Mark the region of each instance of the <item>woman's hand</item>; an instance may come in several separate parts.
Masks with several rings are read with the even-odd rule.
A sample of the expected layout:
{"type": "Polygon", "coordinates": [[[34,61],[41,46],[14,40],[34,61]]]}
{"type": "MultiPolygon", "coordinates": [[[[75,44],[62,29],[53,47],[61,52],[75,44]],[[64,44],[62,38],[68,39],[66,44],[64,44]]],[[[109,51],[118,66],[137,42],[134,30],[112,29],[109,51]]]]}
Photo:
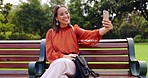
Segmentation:
{"type": "Polygon", "coordinates": [[[71,54],[67,55],[64,55],[63,58],[67,58],[72,60],[76,59],[74,58],[79,54],[71,54]]]}
{"type": "Polygon", "coordinates": [[[105,19],[104,18],[102,22],[103,26],[104,27],[110,30],[113,29],[113,25],[112,25],[111,21],[105,19]]]}
{"type": "Polygon", "coordinates": [[[103,25],[102,29],[101,27],[99,31],[100,35],[102,35],[102,36],[112,29],[113,29],[113,26],[110,20],[103,19],[102,23],[103,25]]]}

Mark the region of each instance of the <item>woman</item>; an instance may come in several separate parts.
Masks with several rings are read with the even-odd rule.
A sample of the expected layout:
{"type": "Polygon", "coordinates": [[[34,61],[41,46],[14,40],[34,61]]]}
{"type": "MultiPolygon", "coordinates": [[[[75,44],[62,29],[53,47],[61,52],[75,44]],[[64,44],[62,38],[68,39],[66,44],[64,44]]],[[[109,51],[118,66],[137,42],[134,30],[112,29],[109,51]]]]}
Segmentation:
{"type": "Polygon", "coordinates": [[[95,30],[86,30],[82,29],[77,25],[72,26],[70,22],[70,15],[68,10],[67,7],[63,6],[57,5],[54,10],[54,14],[52,26],[53,28],[48,30],[47,34],[46,35],[46,54],[47,60],[51,63],[49,67],[46,71],[42,76],[41,78],[68,78],[74,76],[76,69],[74,62],[72,61],[79,53],[79,48],[78,43],[84,44],[87,45],[91,45],[99,42],[103,35],[113,28],[111,21],[107,20],[103,20],[102,23],[103,23],[103,27],[99,29],[95,30]]]}

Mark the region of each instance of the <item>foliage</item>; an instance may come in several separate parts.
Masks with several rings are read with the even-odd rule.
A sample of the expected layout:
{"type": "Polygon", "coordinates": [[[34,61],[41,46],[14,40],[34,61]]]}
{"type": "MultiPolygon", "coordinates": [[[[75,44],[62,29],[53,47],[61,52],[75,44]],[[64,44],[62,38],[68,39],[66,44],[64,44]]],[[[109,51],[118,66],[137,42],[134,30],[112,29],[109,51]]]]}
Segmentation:
{"type": "Polygon", "coordinates": [[[12,8],[12,4],[8,3],[4,5],[2,3],[2,6],[0,6],[1,12],[4,17],[4,19],[3,23],[7,23],[8,22],[8,18],[7,18],[12,8]],[[5,7],[2,7],[3,6],[5,7]]]}
{"type": "Polygon", "coordinates": [[[134,41],[137,42],[141,42],[141,35],[137,35],[134,37],[134,41]]]}
{"type": "MultiPolygon", "coordinates": [[[[142,40],[143,39],[147,39],[148,37],[146,34],[148,34],[147,28],[148,30],[148,22],[142,15],[137,12],[137,13],[131,15],[130,19],[133,21],[131,23],[134,27],[136,32],[134,33],[141,35],[142,40]]],[[[133,30],[134,30],[134,29],[133,28],[133,30]]]]}
{"type": "Polygon", "coordinates": [[[77,24],[81,27],[84,28],[88,28],[90,26],[90,22],[87,20],[85,18],[83,14],[83,10],[81,0],[70,0],[70,5],[68,7],[69,10],[71,15],[71,23],[73,24],[77,24]]]}
{"type": "Polygon", "coordinates": [[[148,22],[148,8],[147,10],[148,5],[148,1],[146,0],[134,0],[133,7],[134,5],[134,9],[140,12],[140,14],[142,14],[146,21],[147,20],[148,22]]]}
{"type": "Polygon", "coordinates": [[[59,5],[64,5],[65,1],[66,0],[50,0],[49,5],[50,3],[50,7],[52,7],[52,10],[54,6],[59,5]]]}
{"type": "MultiPolygon", "coordinates": [[[[148,22],[140,12],[141,11],[134,10],[134,0],[70,0],[69,5],[68,3],[68,8],[71,15],[71,23],[72,25],[77,24],[81,27],[85,29],[97,29],[102,27],[102,14],[103,10],[108,10],[110,13],[110,19],[112,22],[114,27],[113,30],[104,35],[103,38],[121,38],[132,37],[136,39],[137,39],[139,38],[138,34],[142,40],[144,39],[148,39],[148,22]]],[[[51,28],[52,20],[53,9],[55,5],[59,4],[63,4],[66,5],[64,0],[49,0],[51,1],[42,5],[40,1],[41,0],[28,0],[28,2],[27,3],[23,2],[17,7],[11,11],[9,10],[8,12],[2,13],[0,15],[0,21],[1,19],[0,28],[1,34],[3,34],[7,32],[11,32],[13,34],[10,34],[8,39],[30,39],[28,38],[21,37],[23,34],[23,37],[25,33],[29,35],[36,36],[41,36],[34,39],[43,38],[45,38],[45,35],[48,29],[51,28]],[[6,22],[8,23],[3,23],[6,22]]],[[[31,40],[35,37],[30,37],[31,40]]],[[[9,6],[11,6],[10,3],[9,6]]],[[[3,36],[0,37],[3,38],[3,36]]]]}
{"type": "Polygon", "coordinates": [[[21,34],[17,32],[15,33],[13,33],[8,37],[12,40],[23,40],[21,39],[26,40],[30,40],[28,39],[33,40],[37,40],[42,38],[38,35],[31,34],[27,33],[21,33],[21,34]]]}
{"type": "Polygon", "coordinates": [[[5,34],[8,32],[13,32],[14,30],[14,24],[10,23],[8,17],[9,19],[9,14],[12,8],[12,4],[8,3],[4,5],[2,4],[3,2],[2,1],[4,0],[1,0],[1,2],[0,6],[1,4],[0,9],[0,40],[6,39],[10,39],[7,37],[9,36],[5,34]]]}
{"type": "Polygon", "coordinates": [[[28,0],[28,3],[22,2],[22,3],[17,9],[19,10],[16,10],[15,15],[12,17],[17,20],[11,21],[15,24],[18,31],[22,31],[19,33],[24,33],[22,32],[27,33],[38,34],[42,37],[44,37],[46,33],[44,32],[46,32],[48,27],[49,27],[49,23],[48,22],[50,18],[48,18],[49,16],[49,11],[46,11],[49,9],[46,7],[47,5],[42,6],[39,0],[28,0]]]}

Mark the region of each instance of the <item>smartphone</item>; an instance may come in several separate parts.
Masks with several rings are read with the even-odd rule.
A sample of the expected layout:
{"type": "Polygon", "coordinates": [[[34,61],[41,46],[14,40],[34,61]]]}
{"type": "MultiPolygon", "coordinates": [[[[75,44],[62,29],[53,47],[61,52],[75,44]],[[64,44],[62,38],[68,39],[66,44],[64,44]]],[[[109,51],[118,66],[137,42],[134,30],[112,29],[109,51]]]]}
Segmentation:
{"type": "Polygon", "coordinates": [[[105,10],[103,10],[103,19],[105,19],[109,20],[109,12],[105,10]]]}

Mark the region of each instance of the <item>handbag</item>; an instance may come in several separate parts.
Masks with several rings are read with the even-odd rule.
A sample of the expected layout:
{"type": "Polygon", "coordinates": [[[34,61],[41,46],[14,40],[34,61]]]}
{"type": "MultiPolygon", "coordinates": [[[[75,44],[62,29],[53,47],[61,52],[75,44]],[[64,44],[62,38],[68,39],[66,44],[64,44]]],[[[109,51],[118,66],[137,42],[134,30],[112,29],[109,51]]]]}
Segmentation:
{"type": "Polygon", "coordinates": [[[79,55],[75,57],[75,60],[73,60],[76,66],[76,72],[74,76],[74,78],[89,78],[89,77],[91,74],[94,78],[99,77],[99,74],[95,72],[91,69],[89,68],[87,62],[84,57],[83,57],[79,55]]]}

